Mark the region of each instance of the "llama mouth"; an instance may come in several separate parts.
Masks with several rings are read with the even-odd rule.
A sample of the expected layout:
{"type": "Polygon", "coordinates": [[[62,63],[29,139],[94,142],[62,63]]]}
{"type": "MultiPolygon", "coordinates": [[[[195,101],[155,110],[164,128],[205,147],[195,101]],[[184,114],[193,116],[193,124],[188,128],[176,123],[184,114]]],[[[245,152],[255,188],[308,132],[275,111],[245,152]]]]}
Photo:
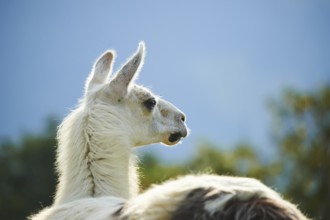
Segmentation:
{"type": "Polygon", "coordinates": [[[174,143],[180,140],[182,136],[180,132],[176,132],[176,133],[171,134],[168,139],[170,141],[168,142],[174,143]]]}

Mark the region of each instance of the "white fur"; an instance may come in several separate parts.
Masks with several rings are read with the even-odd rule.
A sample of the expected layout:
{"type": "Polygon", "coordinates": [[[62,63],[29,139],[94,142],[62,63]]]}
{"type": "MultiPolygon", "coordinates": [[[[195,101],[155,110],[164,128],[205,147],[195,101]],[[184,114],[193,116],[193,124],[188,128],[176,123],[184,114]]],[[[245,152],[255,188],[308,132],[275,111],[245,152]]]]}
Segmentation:
{"type": "Polygon", "coordinates": [[[46,208],[41,212],[33,217],[34,220],[104,220],[108,220],[115,219],[114,214],[121,208],[125,201],[126,200],[116,197],[99,197],[97,198],[88,198],[80,199],[70,202],[59,205],[51,206],[53,207],[46,208]]]}

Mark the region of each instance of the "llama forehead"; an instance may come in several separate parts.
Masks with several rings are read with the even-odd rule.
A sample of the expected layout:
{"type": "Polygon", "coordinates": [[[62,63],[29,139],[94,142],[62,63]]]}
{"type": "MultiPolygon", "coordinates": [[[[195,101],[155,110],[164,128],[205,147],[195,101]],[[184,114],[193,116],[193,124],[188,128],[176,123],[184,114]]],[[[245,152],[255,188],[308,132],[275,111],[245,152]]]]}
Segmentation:
{"type": "Polygon", "coordinates": [[[156,97],[150,90],[142,86],[138,85],[134,85],[131,90],[130,92],[130,96],[133,97],[138,100],[143,101],[144,101],[153,97],[156,97]]]}

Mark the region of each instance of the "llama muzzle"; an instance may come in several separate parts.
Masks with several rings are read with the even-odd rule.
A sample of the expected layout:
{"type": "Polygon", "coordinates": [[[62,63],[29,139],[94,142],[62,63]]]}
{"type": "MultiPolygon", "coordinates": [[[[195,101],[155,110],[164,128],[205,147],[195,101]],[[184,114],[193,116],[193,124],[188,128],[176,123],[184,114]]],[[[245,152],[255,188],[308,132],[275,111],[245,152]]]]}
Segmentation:
{"type": "Polygon", "coordinates": [[[171,134],[170,135],[168,139],[169,142],[174,143],[178,141],[182,138],[187,136],[187,131],[185,128],[185,130],[180,132],[176,132],[171,134]]]}

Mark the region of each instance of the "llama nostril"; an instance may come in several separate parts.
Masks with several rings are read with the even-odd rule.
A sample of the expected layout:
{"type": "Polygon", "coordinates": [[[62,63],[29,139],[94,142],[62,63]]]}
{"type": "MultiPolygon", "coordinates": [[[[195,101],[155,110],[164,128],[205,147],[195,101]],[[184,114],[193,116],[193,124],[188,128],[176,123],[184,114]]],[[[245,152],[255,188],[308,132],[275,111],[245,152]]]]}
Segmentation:
{"type": "Polygon", "coordinates": [[[184,115],[182,116],[181,117],[181,121],[184,122],[185,122],[185,118],[186,119],[184,115]]]}
{"type": "Polygon", "coordinates": [[[186,118],[185,115],[181,114],[179,114],[178,117],[179,120],[183,122],[185,122],[186,118]]]}

